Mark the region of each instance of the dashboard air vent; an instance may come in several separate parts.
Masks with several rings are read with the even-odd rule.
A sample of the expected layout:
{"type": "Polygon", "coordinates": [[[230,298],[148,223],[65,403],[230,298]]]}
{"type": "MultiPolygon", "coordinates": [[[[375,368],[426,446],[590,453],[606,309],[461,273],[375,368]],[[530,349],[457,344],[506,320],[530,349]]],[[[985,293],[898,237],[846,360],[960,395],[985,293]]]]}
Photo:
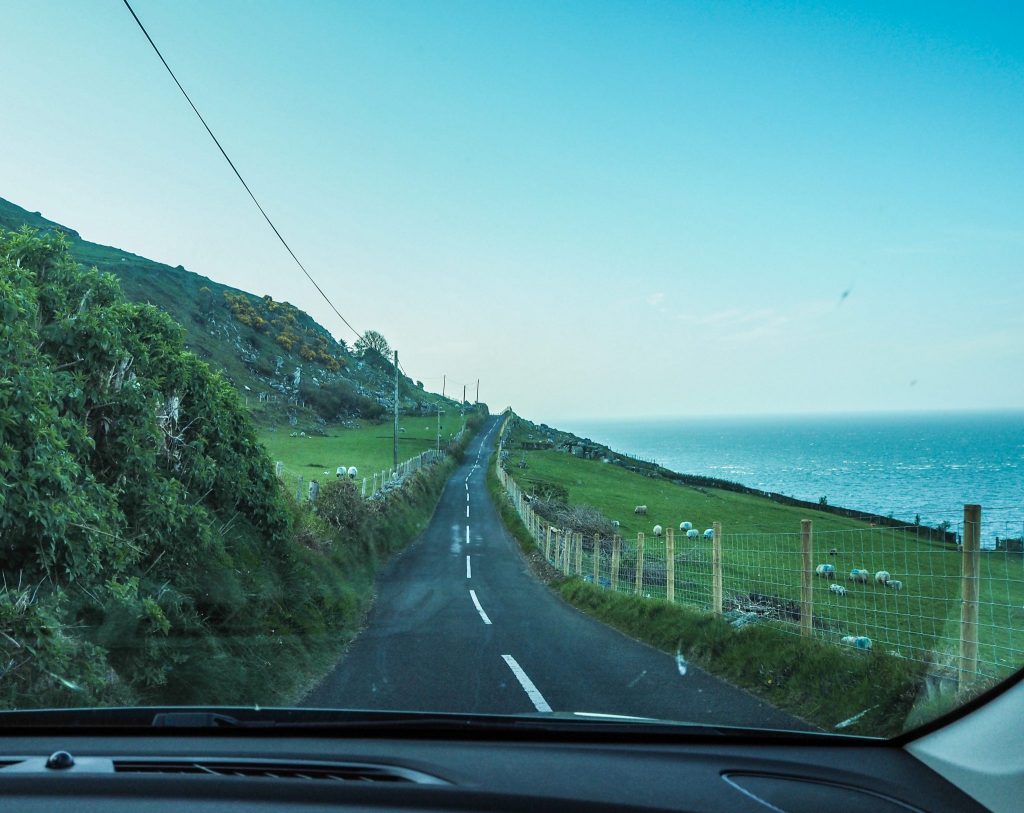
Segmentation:
{"type": "Polygon", "coordinates": [[[394,783],[447,784],[441,779],[415,771],[397,767],[355,763],[337,763],[209,759],[199,760],[155,759],[114,759],[114,771],[120,773],[176,774],[191,774],[242,777],[257,777],[279,779],[298,779],[369,783],[394,783]]]}

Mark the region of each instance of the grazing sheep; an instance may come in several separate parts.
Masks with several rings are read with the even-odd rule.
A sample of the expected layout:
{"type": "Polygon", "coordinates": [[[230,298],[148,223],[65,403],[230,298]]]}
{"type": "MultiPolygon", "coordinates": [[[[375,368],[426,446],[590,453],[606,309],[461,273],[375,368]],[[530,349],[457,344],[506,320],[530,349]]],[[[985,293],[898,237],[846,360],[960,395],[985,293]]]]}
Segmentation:
{"type": "Polygon", "coordinates": [[[688,522],[689,521],[685,521],[680,523],[679,529],[682,531],[687,531],[693,528],[692,523],[688,522]]]}
{"type": "Polygon", "coordinates": [[[882,570],[875,573],[874,578],[875,582],[879,584],[885,585],[889,581],[890,577],[890,572],[882,570]]]}
{"type": "Polygon", "coordinates": [[[348,468],[347,473],[351,479],[355,479],[358,474],[358,469],[353,466],[348,468]]]}
{"type": "Polygon", "coordinates": [[[901,580],[889,579],[885,584],[885,586],[894,590],[899,591],[903,589],[903,583],[901,580]]]}
{"type": "Polygon", "coordinates": [[[661,525],[655,525],[653,528],[653,535],[656,537],[662,537],[663,529],[661,525]]]}
{"type": "Polygon", "coordinates": [[[686,535],[688,539],[697,539],[700,535],[698,530],[692,528],[686,531],[686,535]]]}
{"type": "Polygon", "coordinates": [[[829,580],[834,580],[836,575],[835,566],[828,563],[816,565],[815,574],[829,580]]]}
{"type": "Polygon", "coordinates": [[[345,476],[347,472],[347,468],[343,465],[336,468],[336,477],[341,478],[345,476]]]}
{"type": "Polygon", "coordinates": [[[829,591],[838,595],[843,596],[847,595],[847,589],[843,586],[839,584],[833,584],[829,586],[829,591]]]}
{"type": "Polygon", "coordinates": [[[865,636],[845,636],[841,639],[843,644],[849,645],[859,649],[868,650],[872,649],[872,643],[871,639],[865,636]]]}
{"type": "Polygon", "coordinates": [[[620,522],[616,520],[613,520],[611,524],[612,524],[613,527],[618,528],[620,527],[620,522]]]}
{"type": "Polygon", "coordinates": [[[703,535],[705,539],[710,540],[714,538],[714,529],[706,529],[703,535]]]}
{"type": "Polygon", "coordinates": [[[835,548],[831,548],[829,552],[830,557],[831,556],[837,556],[839,551],[835,548]]]}
{"type": "Polygon", "coordinates": [[[637,505],[634,509],[634,515],[646,515],[648,510],[646,505],[637,505]]]}
{"type": "Polygon", "coordinates": [[[867,584],[870,577],[869,571],[865,569],[861,569],[853,568],[848,575],[848,580],[859,583],[867,584]]]}

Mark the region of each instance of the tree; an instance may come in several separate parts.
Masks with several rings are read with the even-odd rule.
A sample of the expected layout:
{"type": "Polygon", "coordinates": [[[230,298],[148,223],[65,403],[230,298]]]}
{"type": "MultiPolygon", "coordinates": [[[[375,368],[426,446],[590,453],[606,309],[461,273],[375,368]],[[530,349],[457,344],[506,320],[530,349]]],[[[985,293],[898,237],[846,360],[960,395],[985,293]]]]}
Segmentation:
{"type": "Polygon", "coordinates": [[[374,330],[366,330],[355,342],[355,349],[359,354],[364,354],[368,351],[374,352],[387,359],[391,354],[391,349],[389,344],[385,337],[379,332],[374,330]]]}

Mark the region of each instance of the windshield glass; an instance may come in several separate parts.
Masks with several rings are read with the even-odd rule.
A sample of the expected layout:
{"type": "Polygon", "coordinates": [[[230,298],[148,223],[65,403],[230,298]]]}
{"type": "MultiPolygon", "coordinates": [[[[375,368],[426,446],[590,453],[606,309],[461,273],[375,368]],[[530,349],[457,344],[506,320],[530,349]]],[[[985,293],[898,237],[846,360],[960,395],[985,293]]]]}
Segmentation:
{"type": "Polygon", "coordinates": [[[274,707],[520,716],[583,727],[678,723],[889,738],[958,707],[1024,665],[1024,153],[1021,18],[1010,8],[620,3],[17,3],[4,14],[5,139],[0,159],[0,706],[7,710],[168,706],[274,707]]]}

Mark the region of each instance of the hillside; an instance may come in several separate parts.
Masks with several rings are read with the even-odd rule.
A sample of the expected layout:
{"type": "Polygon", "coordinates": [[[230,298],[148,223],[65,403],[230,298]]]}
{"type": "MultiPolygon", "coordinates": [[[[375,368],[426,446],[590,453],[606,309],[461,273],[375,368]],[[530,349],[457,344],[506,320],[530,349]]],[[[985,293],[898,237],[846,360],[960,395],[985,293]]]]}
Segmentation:
{"type": "MultiPolygon", "coordinates": [[[[340,418],[355,416],[374,417],[393,405],[393,366],[378,356],[359,357],[307,314],[292,305],[227,286],[178,266],[172,267],[117,248],[86,241],[74,230],[0,198],[0,229],[16,230],[26,225],[43,233],[62,232],[69,241],[72,255],[80,264],[116,275],[128,300],[156,305],[183,327],[186,347],[221,371],[242,394],[257,420],[276,423],[283,419],[340,418]]],[[[443,410],[457,403],[425,390],[404,375],[400,379],[400,409],[406,413],[433,413],[439,404],[443,410]]]]}

